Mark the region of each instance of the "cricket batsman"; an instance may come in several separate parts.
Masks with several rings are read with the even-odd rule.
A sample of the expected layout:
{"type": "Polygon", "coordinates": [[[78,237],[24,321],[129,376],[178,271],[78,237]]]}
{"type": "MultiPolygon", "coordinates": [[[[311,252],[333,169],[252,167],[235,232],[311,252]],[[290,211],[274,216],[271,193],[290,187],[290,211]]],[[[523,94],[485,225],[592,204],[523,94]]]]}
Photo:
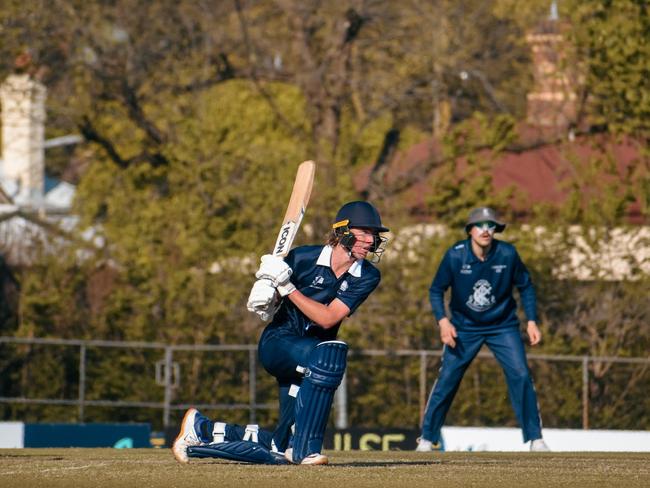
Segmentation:
{"type": "Polygon", "coordinates": [[[271,320],[262,333],[258,346],[259,358],[265,369],[276,378],[279,388],[279,422],[274,432],[267,432],[254,425],[242,426],[209,420],[192,407],[185,414],[179,434],[171,449],[178,462],[187,463],[190,457],[218,457],[238,461],[272,464],[290,463],[306,465],[328,464],[328,458],[320,452],[334,394],[344,375],[348,348],[347,344],[336,339],[341,322],[356,310],[380,283],[380,272],[370,261],[377,262],[383,253],[386,240],[381,234],[389,231],[382,223],[378,212],[369,202],[353,201],[342,206],[337,214],[326,245],[301,246],[291,250],[285,259],[270,255],[263,256],[248,301],[248,309],[256,313],[264,320],[271,320]]]}
{"type": "Polygon", "coordinates": [[[494,238],[495,233],[502,232],[506,227],[492,208],[482,207],[471,211],[465,227],[468,238],[453,245],[443,257],[429,291],[429,296],[433,312],[440,328],[440,337],[444,345],[439,374],[428,401],[423,419],[422,432],[416,451],[427,452],[440,441],[442,425],[466,370],[484,343],[489,347],[504,371],[513,408],[523,432],[523,442],[531,441],[530,450],[535,451],[549,451],[542,437],[542,428],[537,397],[519,330],[519,320],[516,312],[517,306],[512,289],[517,286],[527,321],[527,332],[532,346],[541,342],[541,333],[537,325],[536,298],[530,275],[513,245],[494,238]],[[450,310],[451,316],[447,315],[443,301],[444,293],[451,286],[450,310]]]}

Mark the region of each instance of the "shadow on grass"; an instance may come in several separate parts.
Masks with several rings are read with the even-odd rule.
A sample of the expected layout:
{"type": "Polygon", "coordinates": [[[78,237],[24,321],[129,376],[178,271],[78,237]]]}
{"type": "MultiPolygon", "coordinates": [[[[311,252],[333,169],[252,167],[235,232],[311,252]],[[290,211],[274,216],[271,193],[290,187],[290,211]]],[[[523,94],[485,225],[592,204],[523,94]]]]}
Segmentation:
{"type": "Polygon", "coordinates": [[[326,466],[330,468],[345,467],[372,467],[370,468],[379,467],[413,466],[425,466],[437,464],[441,464],[441,460],[432,460],[430,461],[383,461],[369,462],[363,461],[355,462],[357,461],[348,462],[334,463],[326,466]]]}
{"type": "MultiPolygon", "coordinates": [[[[421,461],[379,460],[375,461],[351,461],[347,462],[343,461],[331,463],[326,465],[315,466],[329,469],[354,467],[355,468],[395,467],[404,466],[425,466],[441,464],[441,460],[421,461]]],[[[200,460],[196,465],[223,464],[237,466],[276,467],[293,467],[303,469],[306,467],[289,463],[273,465],[274,464],[263,464],[240,462],[216,458],[191,458],[200,460]]]]}
{"type": "Polygon", "coordinates": [[[5,458],[39,458],[42,460],[47,460],[58,461],[66,459],[60,456],[54,456],[51,454],[46,453],[42,454],[36,454],[30,453],[22,454],[6,453],[8,454],[2,453],[0,455],[0,459],[5,458]]]}

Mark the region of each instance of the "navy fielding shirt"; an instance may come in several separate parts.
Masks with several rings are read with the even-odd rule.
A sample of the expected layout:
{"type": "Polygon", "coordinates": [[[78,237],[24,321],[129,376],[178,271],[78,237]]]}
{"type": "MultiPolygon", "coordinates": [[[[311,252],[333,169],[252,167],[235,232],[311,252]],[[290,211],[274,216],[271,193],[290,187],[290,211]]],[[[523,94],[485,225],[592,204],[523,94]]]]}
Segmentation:
{"type": "MultiPolygon", "coordinates": [[[[349,270],[337,278],[331,268],[331,259],[333,248],[329,246],[304,246],[292,249],[284,261],[292,268],[291,281],[302,294],[318,302],[327,305],[337,298],[350,308],[350,316],[380,283],[380,271],[366,260],[359,260],[352,264],[349,270]]],[[[329,329],[325,329],[315,324],[308,318],[288,299],[284,299],[282,304],[272,321],[267,327],[287,329],[292,333],[300,336],[313,336],[323,340],[331,340],[336,338],[340,323],[329,329]]]]}
{"type": "Polygon", "coordinates": [[[528,271],[519,256],[514,246],[503,241],[493,240],[492,247],[485,261],[478,260],[471,248],[470,238],[455,244],[446,252],[430,287],[429,296],[434,315],[438,321],[446,316],[443,299],[446,288],[452,287],[450,306],[452,316],[450,319],[454,326],[460,329],[487,330],[494,327],[519,326],[519,320],[516,313],[517,304],[513,296],[513,285],[519,289],[523,308],[528,320],[537,320],[535,292],[528,271]]]}

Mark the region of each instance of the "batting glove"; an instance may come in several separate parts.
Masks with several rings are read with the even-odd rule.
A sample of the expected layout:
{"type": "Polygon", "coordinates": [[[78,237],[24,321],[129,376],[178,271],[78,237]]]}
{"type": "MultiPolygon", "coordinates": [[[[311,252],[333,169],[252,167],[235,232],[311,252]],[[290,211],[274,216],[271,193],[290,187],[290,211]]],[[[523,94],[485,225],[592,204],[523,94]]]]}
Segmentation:
{"type": "Polygon", "coordinates": [[[258,310],[266,310],[268,306],[275,301],[276,294],[276,290],[272,282],[268,279],[258,279],[253,285],[247,303],[247,308],[249,311],[257,313],[258,310]]]}
{"type": "Polygon", "coordinates": [[[255,309],[255,313],[265,322],[271,320],[277,311],[280,305],[280,301],[270,303],[266,308],[255,309]]]}
{"type": "Polygon", "coordinates": [[[272,281],[275,287],[283,286],[290,282],[290,277],[292,273],[292,269],[288,265],[282,258],[268,254],[261,257],[261,265],[255,275],[259,279],[267,279],[272,281]]]}
{"type": "Polygon", "coordinates": [[[276,289],[280,297],[284,297],[296,290],[296,288],[294,284],[290,281],[283,285],[278,285],[276,289]]]}

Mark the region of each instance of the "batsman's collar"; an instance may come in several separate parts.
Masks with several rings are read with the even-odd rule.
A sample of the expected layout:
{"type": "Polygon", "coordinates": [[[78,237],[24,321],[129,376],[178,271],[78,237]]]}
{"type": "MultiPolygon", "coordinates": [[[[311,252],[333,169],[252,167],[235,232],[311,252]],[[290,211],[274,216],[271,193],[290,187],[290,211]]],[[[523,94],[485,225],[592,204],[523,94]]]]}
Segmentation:
{"type": "MultiPolygon", "coordinates": [[[[316,264],[322,266],[331,267],[331,258],[333,249],[330,245],[325,245],[322,250],[320,254],[316,264]]],[[[363,259],[359,259],[352,264],[347,272],[351,275],[355,277],[361,277],[362,271],[362,267],[363,259]]]]}

